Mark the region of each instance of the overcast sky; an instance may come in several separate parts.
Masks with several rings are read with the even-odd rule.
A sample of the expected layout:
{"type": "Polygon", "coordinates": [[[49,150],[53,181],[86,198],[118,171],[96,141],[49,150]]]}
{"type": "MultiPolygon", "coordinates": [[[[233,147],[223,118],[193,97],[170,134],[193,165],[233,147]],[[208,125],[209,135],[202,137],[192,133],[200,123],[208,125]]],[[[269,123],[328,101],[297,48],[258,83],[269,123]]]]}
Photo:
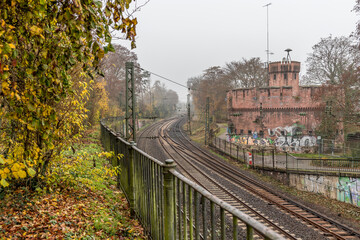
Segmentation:
{"type": "MultiPolygon", "coordinates": [[[[312,46],[319,42],[321,37],[336,36],[349,36],[355,29],[356,23],[360,18],[352,11],[356,0],[222,0],[149,0],[151,1],[136,14],[138,19],[137,34],[137,47],[134,51],[138,56],[139,62],[143,68],[185,85],[188,78],[201,75],[204,70],[212,66],[219,66],[223,67],[225,63],[244,58],[259,57],[265,62],[266,58],[267,14],[265,4],[272,3],[269,7],[269,39],[271,56],[269,61],[279,61],[286,55],[285,48],[292,48],[291,59],[302,63],[302,74],[304,74],[306,57],[312,50],[312,46]]],[[[181,101],[186,101],[187,89],[166,81],[163,81],[168,89],[174,89],[178,94],[181,101]]],[[[152,76],[152,83],[160,78],[152,76]]],[[[122,45],[129,46],[129,43],[121,42],[122,45]]]]}

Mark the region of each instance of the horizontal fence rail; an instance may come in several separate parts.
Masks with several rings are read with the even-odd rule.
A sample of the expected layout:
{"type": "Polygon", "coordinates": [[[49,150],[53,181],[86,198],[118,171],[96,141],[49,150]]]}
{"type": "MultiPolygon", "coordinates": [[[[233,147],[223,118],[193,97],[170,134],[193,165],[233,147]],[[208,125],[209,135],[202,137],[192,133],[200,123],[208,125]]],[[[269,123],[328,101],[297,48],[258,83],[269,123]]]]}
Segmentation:
{"type": "Polygon", "coordinates": [[[211,146],[219,150],[219,151],[247,164],[253,168],[288,171],[295,172],[321,173],[348,174],[360,174],[360,159],[358,158],[298,158],[286,152],[277,152],[275,148],[271,147],[263,147],[255,149],[250,146],[237,144],[226,141],[228,140],[217,138],[213,138],[211,142],[211,146]],[[249,161],[249,156],[251,156],[251,161],[249,161]]]}
{"type": "Polygon", "coordinates": [[[255,233],[261,236],[265,239],[284,239],[283,237],[246,214],[228,204],[211,194],[200,186],[191,181],[176,171],[176,165],[173,160],[169,159],[163,163],[137,148],[134,142],[129,143],[124,140],[102,122],[101,123],[101,140],[104,147],[107,151],[113,151],[116,155],[111,161],[112,165],[120,167],[121,172],[117,178],[118,185],[123,190],[133,212],[140,220],[146,232],[150,235],[152,239],[221,239],[253,239],[255,233]]]}

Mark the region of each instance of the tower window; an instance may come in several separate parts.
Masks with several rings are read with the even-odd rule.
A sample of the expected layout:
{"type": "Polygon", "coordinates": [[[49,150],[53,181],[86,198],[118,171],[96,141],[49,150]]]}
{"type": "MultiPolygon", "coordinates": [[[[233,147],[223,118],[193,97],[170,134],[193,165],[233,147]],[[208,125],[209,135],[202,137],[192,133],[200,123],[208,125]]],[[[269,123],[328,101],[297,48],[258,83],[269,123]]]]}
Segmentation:
{"type": "Polygon", "coordinates": [[[288,78],[287,73],[284,73],[284,80],[287,80],[288,78]]]}
{"type": "Polygon", "coordinates": [[[273,75],[273,80],[276,80],[276,74],[273,75]]]}
{"type": "Polygon", "coordinates": [[[293,75],[294,77],[292,78],[296,79],[297,78],[297,74],[295,72],[293,75]]]}

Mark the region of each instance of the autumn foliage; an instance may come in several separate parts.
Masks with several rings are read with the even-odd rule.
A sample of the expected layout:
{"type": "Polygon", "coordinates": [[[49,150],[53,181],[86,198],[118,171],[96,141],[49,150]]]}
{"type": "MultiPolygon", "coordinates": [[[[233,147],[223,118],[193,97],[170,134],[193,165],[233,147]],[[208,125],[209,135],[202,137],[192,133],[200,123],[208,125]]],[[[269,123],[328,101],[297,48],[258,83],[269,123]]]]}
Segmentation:
{"type": "Polygon", "coordinates": [[[91,79],[96,73],[98,64],[107,52],[113,50],[110,33],[112,29],[120,30],[124,35],[135,47],[135,27],[138,20],[123,15],[130,6],[131,0],[111,0],[105,1],[87,0],[9,0],[0,2],[0,156],[0,185],[5,187],[22,179],[27,179],[26,183],[30,184],[47,175],[50,163],[60,159],[62,150],[78,137],[84,127],[84,121],[87,116],[85,105],[92,90],[98,88],[91,79]]]}

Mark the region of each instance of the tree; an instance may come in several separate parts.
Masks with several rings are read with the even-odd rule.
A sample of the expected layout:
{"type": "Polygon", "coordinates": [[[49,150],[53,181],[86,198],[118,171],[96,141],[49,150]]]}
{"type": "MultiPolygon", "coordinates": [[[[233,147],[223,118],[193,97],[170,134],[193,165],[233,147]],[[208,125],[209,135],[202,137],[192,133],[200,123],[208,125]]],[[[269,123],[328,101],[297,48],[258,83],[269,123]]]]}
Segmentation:
{"type": "Polygon", "coordinates": [[[213,66],[205,70],[202,76],[190,78],[188,81],[188,86],[191,90],[193,101],[196,111],[200,114],[205,111],[206,102],[206,98],[209,97],[211,98],[210,111],[211,115],[214,116],[214,121],[219,120],[226,120],[226,106],[225,101],[226,95],[226,91],[231,88],[231,83],[229,79],[225,77],[224,71],[221,67],[217,66],[213,66]]]}
{"type": "Polygon", "coordinates": [[[326,104],[325,108],[325,112],[318,130],[321,134],[331,138],[336,137],[339,133],[335,132],[340,129],[343,131],[344,136],[353,131],[357,131],[360,124],[360,116],[359,112],[360,100],[360,69],[356,69],[358,70],[345,72],[338,83],[334,85],[329,83],[323,85],[318,95],[318,100],[322,100],[326,104]]]}
{"type": "Polygon", "coordinates": [[[246,88],[259,87],[263,87],[267,85],[267,73],[264,65],[258,57],[253,57],[248,60],[244,58],[240,61],[233,61],[225,65],[224,70],[225,74],[228,79],[232,81],[233,88],[246,88]]]}
{"type": "Polygon", "coordinates": [[[152,100],[148,102],[153,104],[153,108],[149,114],[152,116],[160,117],[163,118],[168,117],[175,113],[176,109],[176,105],[178,102],[178,96],[176,92],[175,91],[166,89],[165,85],[160,83],[159,81],[156,81],[152,87],[151,90],[151,94],[150,96],[150,92],[147,94],[146,98],[150,99],[151,96],[152,100]]]}
{"type": "Polygon", "coordinates": [[[113,115],[120,116],[121,114],[121,109],[125,107],[125,93],[126,89],[125,78],[125,62],[134,62],[134,74],[136,90],[136,94],[142,96],[147,88],[147,84],[149,80],[149,74],[145,71],[141,70],[140,65],[137,61],[138,59],[136,54],[125,47],[118,45],[114,45],[114,52],[110,52],[106,54],[100,63],[100,68],[104,75],[104,79],[100,78],[97,80],[100,81],[105,80],[105,89],[108,94],[110,111],[113,115]]]}
{"type": "Polygon", "coordinates": [[[99,62],[107,52],[113,50],[111,43],[111,28],[122,31],[135,48],[136,25],[137,19],[125,15],[130,6],[131,0],[109,0],[105,1],[91,0],[19,0],[0,2],[0,103],[1,107],[0,112],[1,129],[0,142],[0,184],[4,187],[9,186],[8,182],[29,177],[37,179],[48,174],[48,168],[51,162],[60,156],[61,151],[70,144],[74,137],[78,136],[83,127],[86,110],[84,106],[89,94],[89,86],[85,76],[93,77],[99,62]]]}
{"type": "Polygon", "coordinates": [[[316,44],[312,47],[313,51],[308,57],[306,61],[307,65],[307,72],[303,79],[303,83],[308,84],[324,84],[322,83],[338,84],[341,79],[343,74],[348,71],[354,71],[359,66],[360,60],[360,55],[358,50],[350,37],[334,37],[330,36],[326,38],[321,38],[320,42],[316,44]]]}

